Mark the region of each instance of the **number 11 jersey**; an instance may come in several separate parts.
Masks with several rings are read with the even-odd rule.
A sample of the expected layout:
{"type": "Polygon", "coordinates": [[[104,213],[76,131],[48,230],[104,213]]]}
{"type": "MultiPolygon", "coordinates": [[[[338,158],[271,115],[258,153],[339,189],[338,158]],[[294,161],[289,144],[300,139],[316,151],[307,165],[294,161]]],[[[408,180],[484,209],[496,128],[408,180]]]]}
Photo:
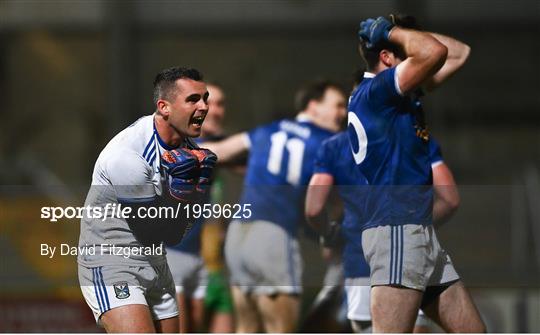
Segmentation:
{"type": "Polygon", "coordinates": [[[303,214],[305,190],[313,172],[316,155],[322,142],[333,135],[334,133],[314,125],[307,116],[299,115],[295,120],[285,119],[258,127],[246,134],[245,139],[250,149],[242,199],[242,204],[250,204],[252,211],[251,220],[265,220],[279,225],[292,235],[296,235],[298,224],[303,221],[303,214]]]}

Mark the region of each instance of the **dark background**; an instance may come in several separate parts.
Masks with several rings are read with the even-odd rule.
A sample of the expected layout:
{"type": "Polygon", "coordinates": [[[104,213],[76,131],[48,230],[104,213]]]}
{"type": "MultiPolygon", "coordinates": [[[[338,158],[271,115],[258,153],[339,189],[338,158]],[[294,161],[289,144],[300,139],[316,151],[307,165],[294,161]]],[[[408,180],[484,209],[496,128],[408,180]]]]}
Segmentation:
{"type": "MultiPolygon", "coordinates": [[[[161,69],[176,65],[197,67],[210,80],[222,85],[228,97],[226,127],[231,134],[282,117],[294,117],[293,100],[295,90],[306,81],[322,77],[331,78],[350,88],[353,70],[363,67],[355,47],[358,22],[367,17],[403,12],[415,15],[426,29],[455,37],[471,45],[472,55],[463,70],[425,100],[428,124],[443,147],[444,156],[461,187],[462,204],[457,216],[440,231],[440,238],[452,256],[466,283],[478,289],[495,289],[497,298],[517,304],[501,331],[527,331],[540,328],[540,141],[540,0],[409,1],[315,1],[61,1],[54,1],[0,1],[0,184],[3,188],[0,212],[3,216],[2,249],[28,239],[6,219],[15,206],[8,185],[23,185],[49,195],[53,187],[78,194],[87,189],[97,155],[112,136],[139,117],[154,112],[151,101],[153,77],[161,69]]],[[[242,179],[237,177],[229,177],[229,198],[234,199],[242,179]]],[[[76,241],[79,225],[71,223],[60,230],[76,241]]],[[[6,282],[17,281],[5,273],[13,273],[3,261],[1,273],[6,282]]],[[[34,227],[48,225],[35,219],[23,222],[34,227]]]]}

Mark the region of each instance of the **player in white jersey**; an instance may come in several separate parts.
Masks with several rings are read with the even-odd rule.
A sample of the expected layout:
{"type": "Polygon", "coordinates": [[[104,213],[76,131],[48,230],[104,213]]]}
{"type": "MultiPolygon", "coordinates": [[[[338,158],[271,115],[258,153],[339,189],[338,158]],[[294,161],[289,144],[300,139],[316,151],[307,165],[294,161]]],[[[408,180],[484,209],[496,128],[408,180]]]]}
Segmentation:
{"type": "Polygon", "coordinates": [[[168,245],[178,243],[190,225],[183,212],[153,215],[151,211],[160,211],[168,206],[176,209],[180,203],[198,201],[203,198],[217,157],[208,150],[198,148],[190,138],[199,136],[204,119],[208,110],[208,91],[200,73],[194,69],[176,67],[164,70],[157,75],[154,84],[155,113],[141,118],[115,136],[100,153],[94,168],[91,187],[84,205],[92,209],[81,221],[78,262],[79,278],[84,298],[92,310],[97,322],[109,332],[178,332],[178,314],[174,284],[163,249],[163,242],[168,245]],[[99,209],[103,215],[95,215],[99,209]]]}

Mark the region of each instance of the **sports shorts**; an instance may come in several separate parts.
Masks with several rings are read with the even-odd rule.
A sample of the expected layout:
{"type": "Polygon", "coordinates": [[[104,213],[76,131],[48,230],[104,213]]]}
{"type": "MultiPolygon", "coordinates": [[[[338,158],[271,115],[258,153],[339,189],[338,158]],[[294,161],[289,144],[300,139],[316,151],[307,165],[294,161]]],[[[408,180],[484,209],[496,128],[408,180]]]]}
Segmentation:
{"type": "Polygon", "coordinates": [[[449,256],[439,243],[432,225],[427,226],[409,224],[398,226],[380,226],[364,230],[362,236],[362,246],[366,260],[370,267],[370,286],[385,285],[395,285],[423,291],[429,286],[445,286],[459,279],[458,275],[449,256]]]}
{"type": "Polygon", "coordinates": [[[229,286],[226,279],[224,274],[219,271],[214,272],[210,272],[208,276],[208,284],[204,303],[206,308],[214,312],[221,313],[232,313],[233,309],[232,298],[229,290],[229,286]]]}
{"type": "Polygon", "coordinates": [[[173,280],[168,265],[165,263],[153,266],[108,265],[90,268],[78,264],[78,271],[79,279],[82,293],[99,326],[101,316],[106,312],[115,308],[127,305],[141,304],[149,307],[151,315],[154,320],[160,320],[170,318],[178,315],[178,311],[173,280]]]}
{"type": "Polygon", "coordinates": [[[346,278],[344,287],[345,289],[347,301],[347,319],[355,321],[371,321],[370,306],[370,293],[371,289],[369,277],[358,277],[354,278],[346,278]]]}
{"type": "Polygon", "coordinates": [[[229,225],[225,243],[225,253],[226,261],[230,271],[230,281],[232,285],[237,286],[245,293],[252,293],[266,295],[272,295],[280,293],[291,294],[297,294],[301,293],[302,262],[297,239],[293,237],[278,225],[268,221],[256,220],[254,221],[234,221],[229,225]]]}
{"type": "Polygon", "coordinates": [[[180,251],[169,248],[167,250],[167,259],[175,285],[177,295],[183,293],[187,297],[195,299],[203,299],[205,295],[208,279],[208,275],[202,257],[199,255],[180,251]]]}

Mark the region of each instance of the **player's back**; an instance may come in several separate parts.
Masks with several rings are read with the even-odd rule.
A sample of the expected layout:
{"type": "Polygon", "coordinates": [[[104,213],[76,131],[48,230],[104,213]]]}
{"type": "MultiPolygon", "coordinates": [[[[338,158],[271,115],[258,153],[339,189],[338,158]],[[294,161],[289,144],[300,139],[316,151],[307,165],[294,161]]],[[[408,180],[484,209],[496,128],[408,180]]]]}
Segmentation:
{"type": "Polygon", "coordinates": [[[250,204],[252,211],[251,220],[265,220],[280,225],[290,233],[294,235],[298,224],[303,219],[302,212],[305,189],[313,172],[313,165],[317,151],[322,141],[334,134],[317,126],[306,119],[298,116],[295,120],[285,119],[259,127],[248,133],[250,145],[250,151],[242,198],[243,204],[250,204]]]}

